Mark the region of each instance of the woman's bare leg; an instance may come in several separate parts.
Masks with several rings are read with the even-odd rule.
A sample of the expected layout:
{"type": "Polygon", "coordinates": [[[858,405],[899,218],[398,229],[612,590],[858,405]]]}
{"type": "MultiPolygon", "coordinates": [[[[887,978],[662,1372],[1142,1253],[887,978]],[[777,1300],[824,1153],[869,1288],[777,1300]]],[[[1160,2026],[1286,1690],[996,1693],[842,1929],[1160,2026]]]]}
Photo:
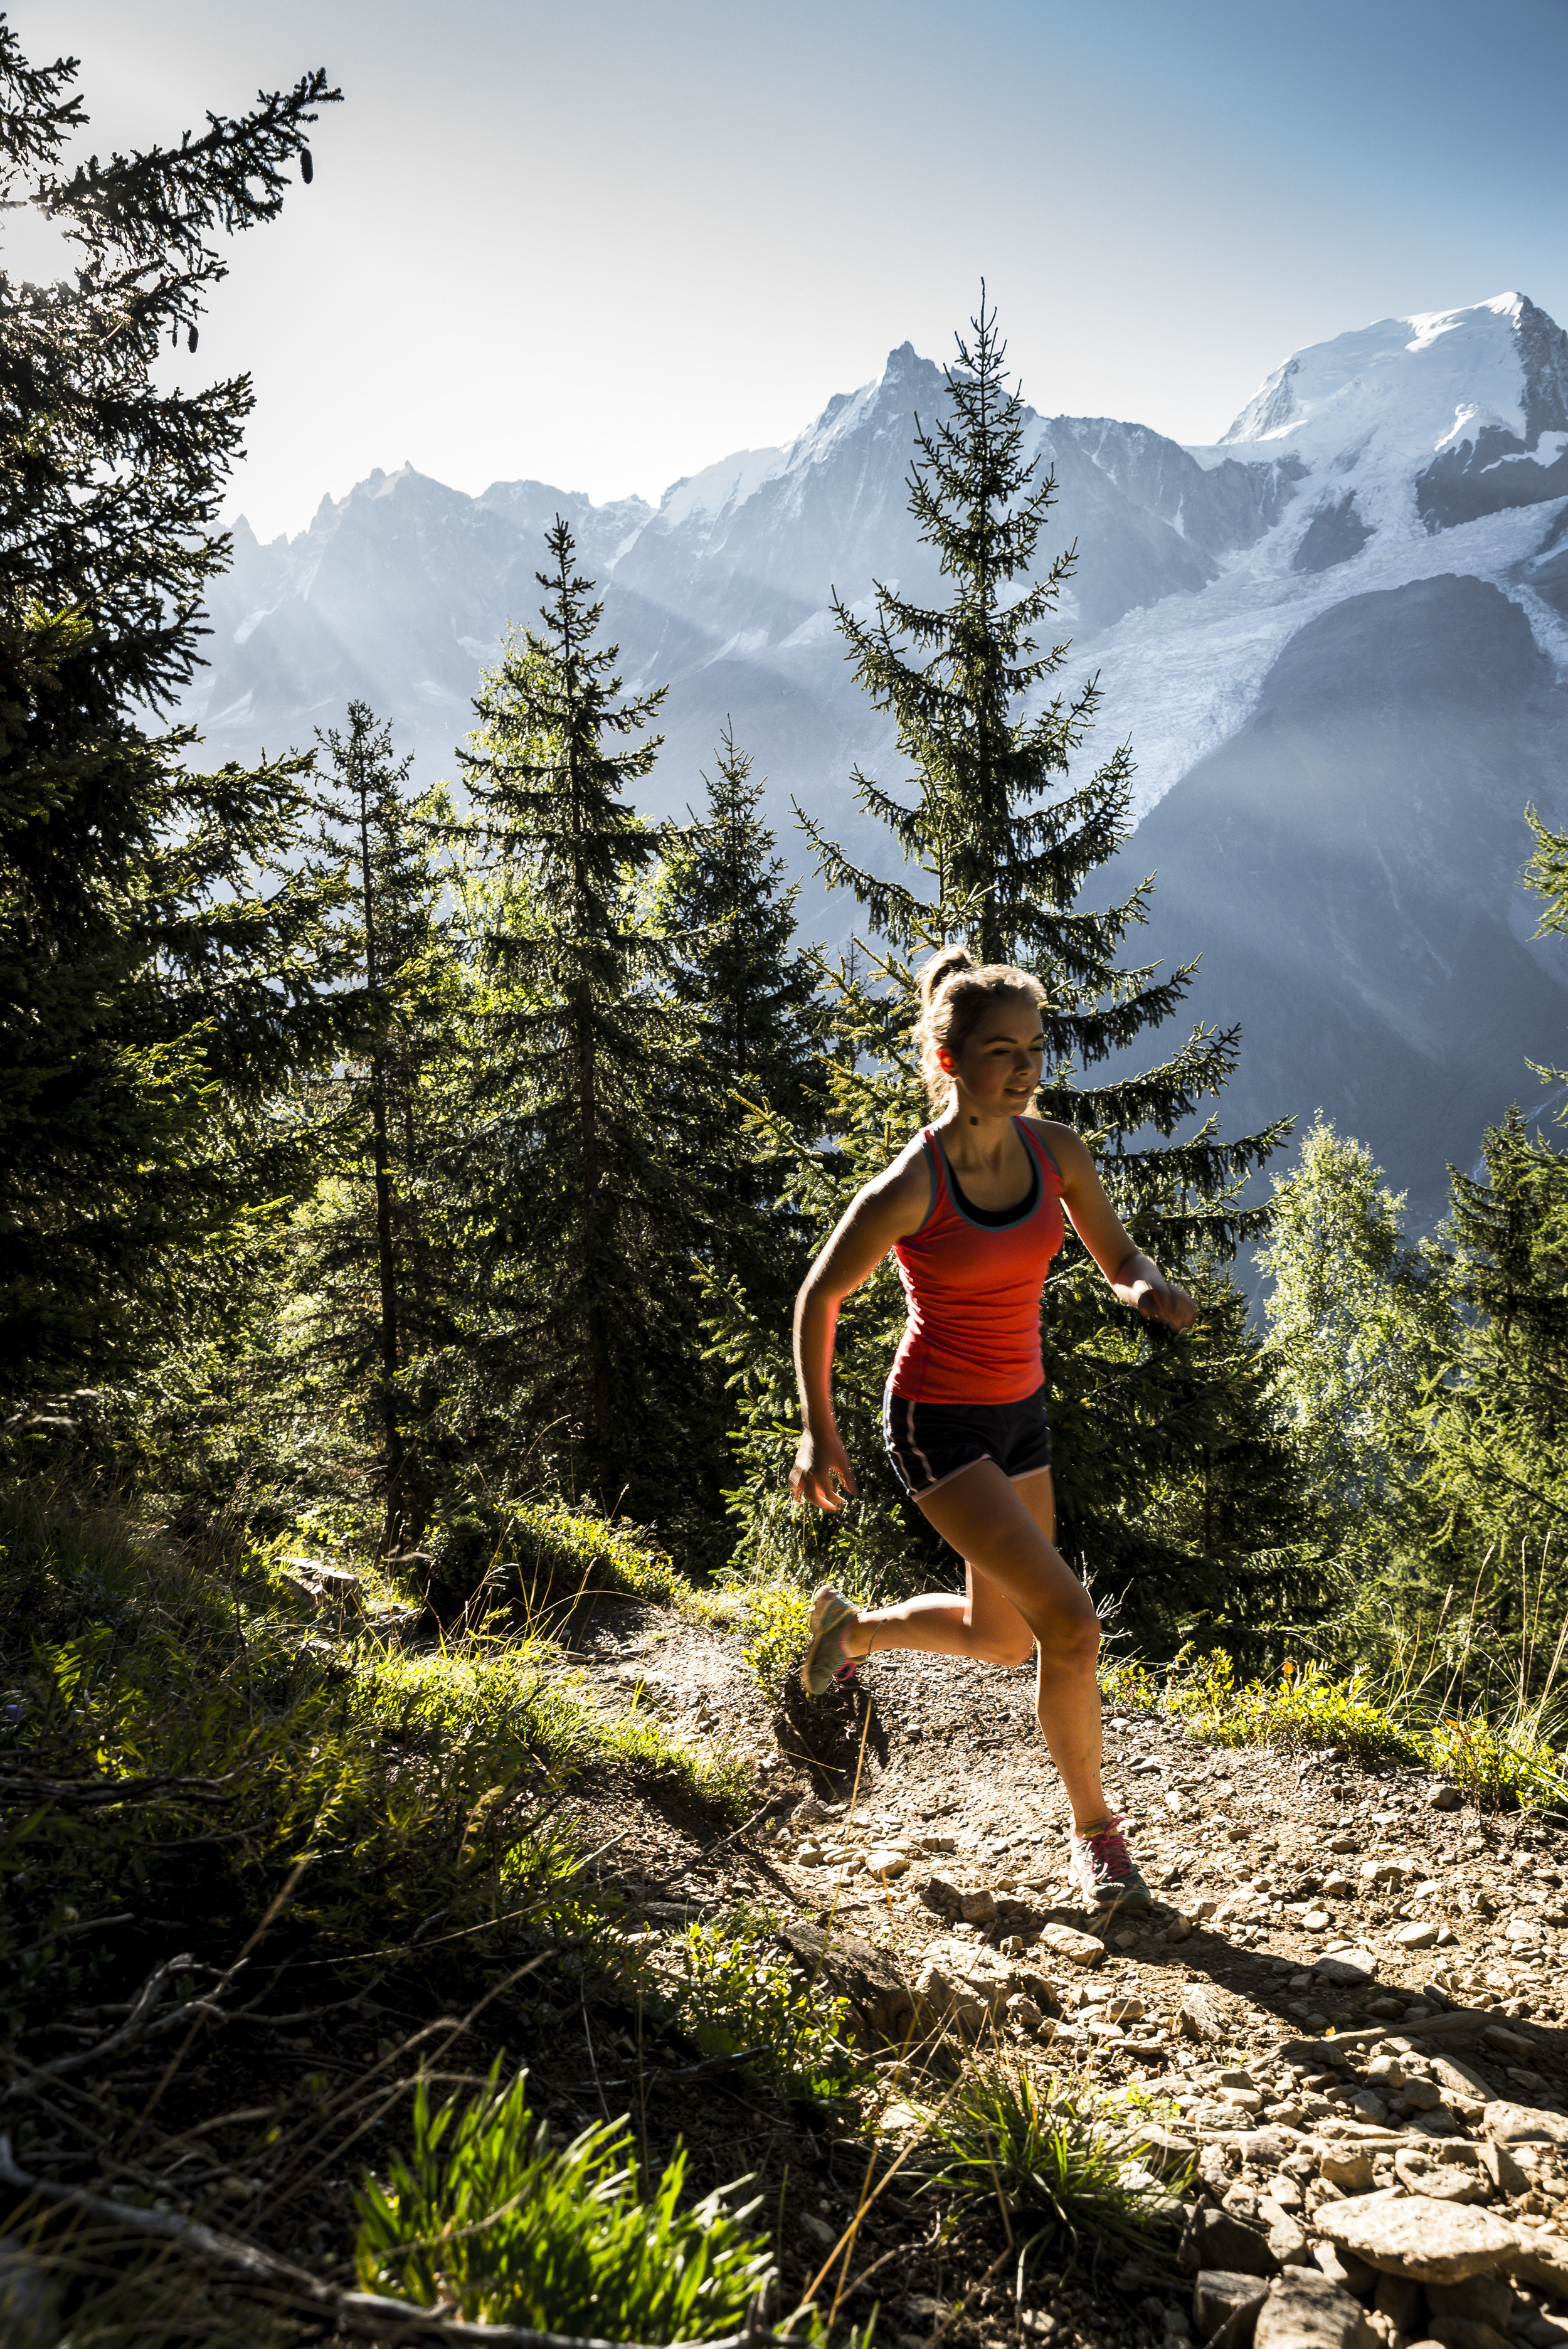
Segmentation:
{"type": "Polygon", "coordinates": [[[929,1522],[966,1561],[965,1595],[927,1594],[887,1609],[862,1611],[843,1637],[849,1655],[899,1649],[953,1654],[1010,1666],[1026,1661],[1032,1642],[1037,1649],[1037,1715],[1071,1803],[1075,1830],[1080,1835],[1104,1827],[1109,1816],[1101,1781],[1101,1718],[1096,1671],[1099,1627],[1091,1600],[1054,1545],[1054,1495],[1048,1470],[1013,1485],[995,1463],[983,1460],[917,1503],[929,1522]]]}

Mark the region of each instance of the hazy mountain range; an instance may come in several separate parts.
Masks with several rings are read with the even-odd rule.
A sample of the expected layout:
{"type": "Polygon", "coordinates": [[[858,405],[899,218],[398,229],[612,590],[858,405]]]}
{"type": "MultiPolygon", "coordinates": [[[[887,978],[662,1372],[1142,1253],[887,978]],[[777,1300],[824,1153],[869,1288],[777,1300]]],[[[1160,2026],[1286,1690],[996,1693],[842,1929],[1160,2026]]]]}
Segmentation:
{"type": "MultiPolygon", "coordinates": [[[[1184,448],[1137,423],[1034,416],[1029,434],[1059,484],[1048,547],[1076,539],[1080,561],[1062,613],[1073,678],[1098,670],[1105,690],[1100,744],[1130,736],[1139,762],[1139,826],[1106,890],[1152,869],[1160,881],[1139,957],[1203,956],[1195,1012],[1245,1030],[1243,1064],[1224,1112],[1228,1127],[1321,1106],[1371,1144],[1423,1219],[1441,1202],[1444,1160],[1473,1161],[1481,1126],[1514,1098],[1541,1102],[1524,1059],[1568,1062],[1568,955],[1530,939],[1535,914],[1518,885],[1527,801],[1568,822],[1568,336],[1525,297],[1511,294],[1464,309],[1379,322],[1289,357],[1213,446],[1184,448]]],[[[262,545],[240,524],[233,567],[211,600],[211,668],[190,709],[219,755],[303,743],[362,694],[418,753],[419,775],[452,774],[478,676],[509,620],[532,620],[544,527],[562,512],[603,587],[629,688],[667,681],[666,745],[644,802],[652,815],[684,810],[727,716],[765,773],[783,847],[798,857],[789,796],[875,854],[848,791],[856,761],[896,785],[888,737],[848,675],[829,596],[861,603],[876,578],[934,596],[934,567],[905,510],[914,419],[940,408],[941,370],[903,345],[873,384],[837,397],[789,447],[738,452],[646,502],[605,504],[530,480],[497,484],[475,499],[407,470],[373,473],[297,536],[262,545]]],[[[842,935],[851,909],[808,892],[802,908],[817,934],[842,935]]]]}

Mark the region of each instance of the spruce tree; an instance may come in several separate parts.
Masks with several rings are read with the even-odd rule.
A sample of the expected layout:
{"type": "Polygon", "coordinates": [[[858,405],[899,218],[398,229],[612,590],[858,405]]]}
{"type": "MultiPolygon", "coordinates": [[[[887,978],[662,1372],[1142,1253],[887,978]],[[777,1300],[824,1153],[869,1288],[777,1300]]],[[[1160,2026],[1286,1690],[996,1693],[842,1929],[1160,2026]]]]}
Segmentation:
{"type": "Polygon", "coordinates": [[[353,977],[364,997],[364,1030],[330,1086],[338,1098],[342,1172],[323,1184],[294,1232],[295,1315],[309,1326],[301,1351],[344,1399],[356,1403],[375,1435],[383,1550],[397,1551],[418,1541],[438,1488],[438,1436],[431,1423],[441,1381],[432,1359],[455,1341],[461,1325],[449,1214],[438,1169],[462,1120],[461,1083],[454,1098],[460,990],[434,841],[452,825],[449,800],[439,785],[416,801],[407,787],[412,758],[395,758],[390,727],[377,725],[368,704],[350,702],[346,733],[329,729],[318,736],[324,755],[317,851],[326,864],[346,861],[355,894],[345,916],[353,977]]]}
{"type": "Polygon", "coordinates": [[[9,205],[30,204],[77,246],[73,278],[44,287],[0,275],[0,538],[5,554],[0,604],[0,1395],[130,1374],[200,1320],[222,1318],[258,1222],[304,1179],[309,1137],[265,1115],[264,1102],[293,1070],[329,1051],[353,1008],[338,987],[330,922],[342,885],[301,875],[293,851],[306,810],[308,760],[195,772],[191,729],[161,723],[197,667],[201,594],[228,556],[215,517],[253,399],[247,377],[190,392],[160,389],[152,371],[165,338],[194,356],[204,304],[227,269],[215,240],[275,217],[319,107],[336,98],[320,72],[179,144],[66,166],[66,149],[86,125],[71,59],[36,68],[0,19],[0,191],[9,205]]]}
{"type": "Polygon", "coordinates": [[[766,1103],[780,1117],[810,1133],[820,1129],[826,1107],[820,1058],[822,1040],[813,958],[793,945],[799,884],[784,885],[785,864],[759,812],[764,790],[727,724],[717,747],[704,812],[669,838],[657,908],[676,944],[672,992],[689,1015],[697,1060],[717,1097],[717,1121],[696,1172],[704,1187],[705,1267],[719,1278],[744,1270],[755,1295],[772,1275],[779,1305],[787,1309],[789,1291],[804,1269],[802,1234],[779,1193],[777,1175],[738,1112],[744,1102],[766,1103]]]}
{"type": "Polygon", "coordinates": [[[559,516],[548,534],[542,632],[512,632],[474,704],[480,724],[462,761],[492,889],[477,952],[483,995],[477,1043],[474,1136],[463,1157],[463,1176],[486,1267],[490,1332],[483,1343],[495,1420],[515,1425],[513,1475],[550,1455],[569,1489],[645,1513],[677,1514],[704,1482],[700,1423],[704,1417],[691,1263],[702,1238],[699,1163],[713,1092],[675,997],[676,946],[645,914],[638,888],[660,853],[659,834],[637,816],[625,793],[652,770],[661,738],[645,734],[665,690],[623,698],[616,648],[595,641],[603,608],[575,568],[573,533],[559,516]]]}
{"type": "MultiPolygon", "coordinates": [[[[1237,1195],[1286,1129],[1225,1141],[1212,1114],[1176,1139],[1222,1090],[1238,1053],[1239,1031],[1197,1029],[1170,1058],[1137,1074],[1089,1075],[1176,1013],[1192,974],[1125,966],[1119,956],[1153,884],[1108,909],[1084,905],[1085,885],[1130,833],[1131,754],[1124,745],[1081,783],[1070,779],[1100,698],[1093,681],[1070,697],[1050,688],[1069,647],[1037,641],[1075,565],[1071,548],[1032,580],[1038,538],[1056,495],[1054,476],[1026,454],[1026,416],[985,296],[947,377],[948,411],[917,433],[909,505],[951,591],[945,603],[926,606],[878,584],[872,620],[835,604],[855,672],[877,709],[892,716],[907,775],[898,792],[855,770],[855,795],[902,851],[902,876],[859,867],[810,818],[799,814],[829,885],[853,893],[873,936],[837,973],[836,1151],[810,1160],[779,1119],[771,1123],[819,1235],[924,1117],[909,1039],[918,953],[958,938],[981,960],[1021,963],[1047,987],[1040,1110],[1081,1132],[1130,1232],[1173,1277],[1222,1267],[1264,1218],[1237,1195]]],[[[1217,1316],[1213,1345],[1132,1321],[1071,1234],[1047,1289],[1045,1348],[1051,1416],[1058,1433],[1058,1536],[1065,1552],[1125,1591],[1145,1635],[1165,1637],[1222,1594],[1282,1595],[1293,1578],[1276,1555],[1287,1523],[1253,1524],[1250,1550],[1215,1561],[1150,1519],[1150,1492],[1191,1464],[1182,1429],[1201,1384],[1212,1426],[1233,1415],[1238,1441],[1274,1442],[1256,1411],[1258,1384],[1225,1341],[1234,1309],[1217,1316]]],[[[887,1267],[841,1314],[836,1389],[865,1502],[825,1526],[792,1527],[764,1487],[782,1471],[787,1385],[778,1351],[732,1288],[717,1337],[751,1397],[741,1440],[743,1548],[756,1561],[790,1547],[843,1557],[885,1588],[913,1529],[880,1456],[877,1399],[902,1314],[887,1267]]]]}

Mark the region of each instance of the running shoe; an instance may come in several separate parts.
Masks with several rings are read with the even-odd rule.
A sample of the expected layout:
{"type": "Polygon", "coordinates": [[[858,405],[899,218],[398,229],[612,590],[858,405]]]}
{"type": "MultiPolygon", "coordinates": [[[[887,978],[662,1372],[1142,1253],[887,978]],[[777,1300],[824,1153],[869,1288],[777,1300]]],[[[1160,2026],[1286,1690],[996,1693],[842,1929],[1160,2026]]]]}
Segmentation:
{"type": "Polygon", "coordinates": [[[1088,1910],[1108,1914],[1119,1910],[1145,1910],[1150,1906],[1151,1893],[1128,1852],[1119,1819],[1112,1817],[1099,1832],[1080,1837],[1075,1831],[1070,1837],[1070,1870],[1074,1884],[1088,1910]]]}
{"type": "Polygon", "coordinates": [[[843,1630],[857,1619],[858,1609],[830,1586],[818,1592],[811,1611],[810,1644],[800,1668],[801,1683],[809,1697],[821,1696],[831,1684],[844,1684],[854,1678],[862,1659],[850,1657],[843,1646],[843,1630]]]}

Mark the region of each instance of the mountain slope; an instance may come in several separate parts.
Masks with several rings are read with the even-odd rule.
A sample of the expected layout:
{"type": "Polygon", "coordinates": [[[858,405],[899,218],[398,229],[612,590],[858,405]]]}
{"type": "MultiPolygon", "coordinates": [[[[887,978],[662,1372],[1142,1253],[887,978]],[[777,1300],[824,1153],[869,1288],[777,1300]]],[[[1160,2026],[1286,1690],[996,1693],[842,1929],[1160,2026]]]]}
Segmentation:
{"type": "Polygon", "coordinates": [[[1247,721],[1167,793],[1122,854],[1122,881],[1156,868],[1160,880],[1139,951],[1175,960],[1202,953],[1192,1005],[1201,1018],[1243,1021],[1245,1046],[1226,1122],[1251,1123],[1321,1106],[1370,1146],[1401,1185],[1409,1184],[1416,1222],[1428,1225],[1442,1208],[1445,1160],[1472,1161],[1483,1124],[1516,1096],[1534,1110],[1542,1091],[1523,1061],[1564,1060],[1567,964],[1556,946],[1532,945],[1517,873],[1532,844],[1522,812],[1527,799],[1549,804],[1562,790],[1563,693],[1520,608],[1491,585],[1449,574],[1345,600],[1302,628],[1275,664],[1247,721]]]}

